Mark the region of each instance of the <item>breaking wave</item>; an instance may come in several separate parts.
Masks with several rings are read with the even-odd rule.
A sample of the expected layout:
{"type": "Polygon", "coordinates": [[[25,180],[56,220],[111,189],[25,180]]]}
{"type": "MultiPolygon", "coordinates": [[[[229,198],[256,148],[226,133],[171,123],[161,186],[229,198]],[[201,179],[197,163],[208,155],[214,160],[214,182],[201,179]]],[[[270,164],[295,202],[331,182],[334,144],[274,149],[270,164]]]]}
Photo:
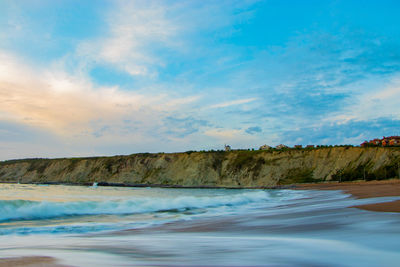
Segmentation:
{"type": "Polygon", "coordinates": [[[59,202],[20,200],[0,200],[0,221],[25,220],[47,219],[61,217],[72,216],[95,215],[107,214],[110,215],[119,215],[156,212],[177,210],[179,211],[200,208],[210,208],[228,206],[239,206],[254,203],[267,201],[271,198],[267,191],[256,191],[230,195],[208,197],[182,196],[174,198],[134,197],[123,200],[95,201],[59,202]]]}

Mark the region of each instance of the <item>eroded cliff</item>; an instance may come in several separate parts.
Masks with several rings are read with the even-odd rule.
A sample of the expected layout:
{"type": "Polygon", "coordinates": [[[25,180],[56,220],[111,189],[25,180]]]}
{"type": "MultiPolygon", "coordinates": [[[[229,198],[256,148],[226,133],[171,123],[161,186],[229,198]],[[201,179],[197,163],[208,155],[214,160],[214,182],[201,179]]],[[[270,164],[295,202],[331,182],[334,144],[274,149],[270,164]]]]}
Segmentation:
{"type": "Polygon", "coordinates": [[[298,149],[263,151],[196,152],[179,153],[137,154],[122,156],[87,158],[53,159],[29,159],[0,162],[0,182],[47,183],[90,184],[94,182],[130,185],[139,185],[193,186],[240,187],[269,187],[285,184],[332,180],[381,179],[399,177],[400,149],[378,147],[372,148],[350,147],[335,147],[331,148],[298,149]]]}

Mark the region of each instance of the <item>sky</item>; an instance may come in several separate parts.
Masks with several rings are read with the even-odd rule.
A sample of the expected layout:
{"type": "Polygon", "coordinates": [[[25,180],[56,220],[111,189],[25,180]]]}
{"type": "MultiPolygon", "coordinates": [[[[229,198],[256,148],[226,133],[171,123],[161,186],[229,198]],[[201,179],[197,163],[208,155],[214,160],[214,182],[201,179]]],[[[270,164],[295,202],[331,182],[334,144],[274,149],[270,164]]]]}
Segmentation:
{"type": "Polygon", "coordinates": [[[0,160],[20,158],[122,155],[143,152],[175,152],[193,150],[223,149],[225,143],[234,148],[257,148],[262,145],[352,144],[357,146],[366,139],[400,134],[400,2],[385,0],[375,1],[264,0],[197,0],[163,1],[141,0],[136,1],[26,0],[0,0],[0,160]]]}

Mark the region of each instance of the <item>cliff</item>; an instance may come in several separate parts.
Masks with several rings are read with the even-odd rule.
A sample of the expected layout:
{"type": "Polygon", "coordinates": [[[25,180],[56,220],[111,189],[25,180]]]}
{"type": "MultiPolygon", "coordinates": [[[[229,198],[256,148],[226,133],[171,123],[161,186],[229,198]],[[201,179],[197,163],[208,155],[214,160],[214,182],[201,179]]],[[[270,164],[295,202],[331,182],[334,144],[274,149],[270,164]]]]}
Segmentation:
{"type": "Polygon", "coordinates": [[[372,180],[399,177],[400,148],[392,147],[333,147],[332,148],[298,149],[259,151],[195,152],[178,153],[136,154],[125,156],[59,159],[34,159],[16,160],[0,162],[0,182],[45,183],[90,184],[94,182],[107,184],[183,186],[194,187],[198,186],[223,187],[271,187],[284,184],[338,180],[344,181],[361,179],[372,180]]]}

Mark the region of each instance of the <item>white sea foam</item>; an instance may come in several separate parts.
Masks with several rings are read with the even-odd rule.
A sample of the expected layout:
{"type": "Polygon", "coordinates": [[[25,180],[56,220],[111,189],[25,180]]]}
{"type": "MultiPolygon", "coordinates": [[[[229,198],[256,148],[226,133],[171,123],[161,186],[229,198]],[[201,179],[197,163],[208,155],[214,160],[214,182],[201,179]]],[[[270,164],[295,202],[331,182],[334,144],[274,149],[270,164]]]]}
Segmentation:
{"type": "Polygon", "coordinates": [[[0,257],[41,255],[56,258],[60,264],[75,266],[90,266],[157,265],[174,264],[202,266],[208,262],[218,265],[229,266],[233,265],[322,266],[398,266],[400,255],[397,249],[400,245],[399,232],[400,216],[395,213],[378,213],[347,208],[355,205],[395,200],[400,197],[369,199],[356,199],[339,191],[243,190],[132,188],[58,186],[12,185],[0,184],[0,235],[0,257]]]}
{"type": "Polygon", "coordinates": [[[19,220],[28,220],[52,218],[70,216],[110,214],[113,215],[124,214],[147,213],[152,212],[178,210],[178,211],[199,208],[208,208],[228,206],[238,206],[247,204],[267,201],[271,199],[267,191],[257,191],[253,192],[246,192],[238,194],[234,194],[218,196],[202,196],[198,197],[192,196],[182,196],[171,198],[132,197],[128,199],[120,200],[96,201],[60,202],[39,201],[19,200],[0,200],[0,221],[19,220]]]}

